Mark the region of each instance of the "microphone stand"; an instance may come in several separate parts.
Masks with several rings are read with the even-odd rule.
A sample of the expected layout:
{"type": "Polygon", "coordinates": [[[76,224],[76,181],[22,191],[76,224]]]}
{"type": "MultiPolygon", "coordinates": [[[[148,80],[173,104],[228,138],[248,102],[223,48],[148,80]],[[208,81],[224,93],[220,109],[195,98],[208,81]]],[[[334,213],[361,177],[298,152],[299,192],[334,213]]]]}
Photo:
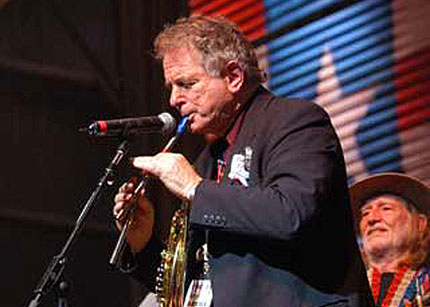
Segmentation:
{"type": "Polygon", "coordinates": [[[111,186],[113,183],[113,174],[115,169],[119,164],[124,156],[126,155],[127,151],[128,140],[125,138],[117,148],[116,154],[106,169],[104,175],[100,178],[96,187],[81,212],[76,222],[73,230],[61,251],[58,255],[54,256],[33,293],[33,297],[28,306],[29,307],[35,307],[39,305],[43,296],[57,284],[65,268],[65,266],[70,249],[72,245],[75,241],[83,226],[86,218],[89,212],[94,206],[106,184],[111,186]]]}
{"type": "Polygon", "coordinates": [[[59,282],[57,288],[58,294],[57,307],[70,307],[72,306],[68,303],[67,298],[68,287],[69,287],[66,281],[62,280],[64,281],[59,282]]]}

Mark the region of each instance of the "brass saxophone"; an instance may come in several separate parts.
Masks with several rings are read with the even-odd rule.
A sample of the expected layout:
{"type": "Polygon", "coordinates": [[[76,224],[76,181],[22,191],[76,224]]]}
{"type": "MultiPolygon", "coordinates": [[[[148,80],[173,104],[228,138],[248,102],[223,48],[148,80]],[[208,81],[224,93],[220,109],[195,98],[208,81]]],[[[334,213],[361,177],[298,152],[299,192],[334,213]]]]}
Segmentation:
{"type": "Polygon", "coordinates": [[[186,275],[186,249],[188,226],[188,208],[189,203],[183,202],[180,209],[176,210],[172,219],[167,247],[161,252],[161,262],[156,280],[156,291],[159,307],[183,307],[185,279],[186,275]]]}

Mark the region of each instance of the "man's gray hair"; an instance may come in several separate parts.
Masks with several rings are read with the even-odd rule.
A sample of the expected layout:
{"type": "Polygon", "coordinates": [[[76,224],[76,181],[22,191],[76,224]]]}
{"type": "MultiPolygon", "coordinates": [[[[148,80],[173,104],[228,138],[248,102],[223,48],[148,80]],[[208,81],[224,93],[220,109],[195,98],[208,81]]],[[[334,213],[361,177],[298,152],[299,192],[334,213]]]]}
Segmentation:
{"type": "Polygon", "coordinates": [[[178,19],[175,24],[166,27],[156,38],[154,44],[154,49],[155,57],[162,60],[165,54],[169,49],[185,47],[194,48],[202,54],[202,65],[208,74],[214,77],[221,77],[226,63],[231,60],[235,60],[241,69],[245,71],[247,80],[252,83],[255,82],[262,83],[266,81],[266,74],[259,67],[257,58],[253,46],[239,30],[232,24],[225,19],[217,18],[217,19],[201,16],[193,16],[191,17],[178,19]]]}

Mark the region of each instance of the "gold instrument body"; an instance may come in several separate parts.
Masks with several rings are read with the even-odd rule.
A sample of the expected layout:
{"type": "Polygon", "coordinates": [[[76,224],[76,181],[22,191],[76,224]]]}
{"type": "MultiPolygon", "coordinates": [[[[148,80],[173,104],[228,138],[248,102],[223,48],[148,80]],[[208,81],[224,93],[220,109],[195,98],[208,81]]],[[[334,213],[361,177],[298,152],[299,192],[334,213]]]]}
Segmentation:
{"type": "Polygon", "coordinates": [[[186,249],[188,226],[188,203],[183,202],[181,208],[176,211],[172,219],[169,237],[167,247],[161,252],[161,263],[156,282],[156,291],[159,307],[183,307],[186,270],[186,249]]]}

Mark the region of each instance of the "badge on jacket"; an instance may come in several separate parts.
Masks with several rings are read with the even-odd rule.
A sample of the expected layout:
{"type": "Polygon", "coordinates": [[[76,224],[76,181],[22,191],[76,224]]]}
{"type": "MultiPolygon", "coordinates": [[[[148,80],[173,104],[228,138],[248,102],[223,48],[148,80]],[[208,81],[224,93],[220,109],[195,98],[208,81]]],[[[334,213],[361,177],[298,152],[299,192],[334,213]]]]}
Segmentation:
{"type": "Polygon", "coordinates": [[[251,163],[252,153],[253,152],[251,147],[247,146],[245,149],[245,154],[234,154],[232,157],[230,171],[228,177],[232,180],[236,180],[240,182],[243,186],[248,187],[249,185],[249,180],[250,174],[249,172],[251,163]]]}

